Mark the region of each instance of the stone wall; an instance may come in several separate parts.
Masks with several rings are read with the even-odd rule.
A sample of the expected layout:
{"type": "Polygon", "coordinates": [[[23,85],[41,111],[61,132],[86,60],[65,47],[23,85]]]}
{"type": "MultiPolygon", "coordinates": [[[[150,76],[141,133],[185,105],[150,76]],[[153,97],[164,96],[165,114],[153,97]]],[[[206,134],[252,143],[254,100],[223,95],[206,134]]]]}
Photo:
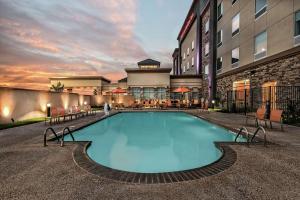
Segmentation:
{"type": "Polygon", "coordinates": [[[278,86],[290,86],[295,85],[300,86],[300,52],[297,53],[290,56],[286,56],[283,58],[278,58],[272,61],[272,60],[264,62],[261,64],[251,66],[242,71],[236,72],[237,73],[232,72],[227,75],[221,75],[217,77],[217,90],[218,96],[222,98],[226,98],[226,92],[233,89],[233,82],[236,81],[248,79],[250,80],[252,88],[258,87],[262,87],[263,84],[269,82],[276,81],[278,86]],[[255,73],[251,76],[251,71],[255,73]]]}
{"type": "Polygon", "coordinates": [[[201,62],[203,78],[202,89],[203,90],[202,93],[204,98],[208,98],[209,94],[208,93],[208,89],[209,85],[208,80],[208,75],[205,74],[205,67],[208,63],[209,65],[210,57],[210,52],[206,57],[205,54],[205,45],[210,39],[210,30],[207,32],[205,32],[205,25],[209,20],[210,14],[209,9],[206,9],[203,14],[201,20],[202,20],[201,25],[202,23],[202,31],[201,36],[202,34],[201,43],[201,47],[202,55],[201,53],[202,59],[202,64],[201,62]]]}

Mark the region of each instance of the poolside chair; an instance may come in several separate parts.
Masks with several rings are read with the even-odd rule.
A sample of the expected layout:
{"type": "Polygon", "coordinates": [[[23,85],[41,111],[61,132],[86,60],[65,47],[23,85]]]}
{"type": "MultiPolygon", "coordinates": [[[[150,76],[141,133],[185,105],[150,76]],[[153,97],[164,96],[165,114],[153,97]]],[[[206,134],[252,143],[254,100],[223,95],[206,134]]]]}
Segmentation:
{"type": "Polygon", "coordinates": [[[283,132],[283,125],[282,118],[283,110],[272,110],[270,114],[270,117],[269,121],[271,130],[272,128],[272,122],[280,123],[281,129],[283,132]]]}
{"type": "Polygon", "coordinates": [[[149,108],[150,106],[149,101],[147,99],[144,103],[144,108],[149,108]]]}
{"type": "Polygon", "coordinates": [[[53,123],[58,122],[58,115],[59,117],[58,109],[56,107],[52,107],[51,110],[50,115],[49,122],[51,125],[53,120],[53,123]]]}
{"type": "Polygon", "coordinates": [[[201,112],[208,112],[209,114],[209,102],[210,101],[206,100],[205,101],[204,100],[202,104],[201,102],[201,108],[198,110],[201,112]]]}
{"type": "Polygon", "coordinates": [[[255,119],[255,125],[257,126],[259,125],[259,121],[264,121],[265,123],[265,127],[267,127],[267,122],[266,124],[267,119],[265,117],[266,113],[266,109],[264,108],[258,108],[255,115],[246,115],[246,124],[248,124],[247,121],[248,123],[248,119],[253,118],[255,119]]]}

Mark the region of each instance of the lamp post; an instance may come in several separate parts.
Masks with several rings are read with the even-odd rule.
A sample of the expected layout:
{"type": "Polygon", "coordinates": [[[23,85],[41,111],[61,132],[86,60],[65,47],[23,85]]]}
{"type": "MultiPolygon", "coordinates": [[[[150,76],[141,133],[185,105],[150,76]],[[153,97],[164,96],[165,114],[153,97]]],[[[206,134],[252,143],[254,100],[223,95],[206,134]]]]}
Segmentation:
{"type": "Polygon", "coordinates": [[[51,109],[51,104],[49,103],[47,103],[46,107],[47,105],[47,117],[50,117],[51,109]]]}

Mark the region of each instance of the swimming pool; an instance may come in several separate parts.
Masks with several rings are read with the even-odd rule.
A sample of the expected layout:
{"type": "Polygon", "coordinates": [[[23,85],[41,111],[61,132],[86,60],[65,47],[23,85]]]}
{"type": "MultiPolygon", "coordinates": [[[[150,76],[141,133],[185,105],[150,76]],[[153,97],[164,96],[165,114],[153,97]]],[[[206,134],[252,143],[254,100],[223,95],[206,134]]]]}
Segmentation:
{"type": "MultiPolygon", "coordinates": [[[[218,160],[222,156],[222,152],[215,146],[214,142],[219,141],[234,141],[235,135],[229,131],[216,125],[188,114],[181,112],[125,112],[110,117],[73,133],[76,141],[93,141],[90,147],[86,150],[90,158],[101,165],[114,169],[123,171],[141,173],[154,173],[173,172],[197,168],[208,165],[218,160]]],[[[71,141],[71,138],[68,134],[64,140],[71,141]]],[[[242,137],[238,141],[245,141],[242,137]]]]}

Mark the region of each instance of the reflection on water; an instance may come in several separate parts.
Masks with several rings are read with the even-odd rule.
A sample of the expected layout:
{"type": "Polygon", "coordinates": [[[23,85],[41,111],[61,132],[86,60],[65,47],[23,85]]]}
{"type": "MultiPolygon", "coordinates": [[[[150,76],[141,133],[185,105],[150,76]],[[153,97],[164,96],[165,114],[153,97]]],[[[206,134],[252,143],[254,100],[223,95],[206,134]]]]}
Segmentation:
{"type": "Polygon", "coordinates": [[[93,142],[88,150],[88,154],[92,159],[101,164],[108,167],[125,171],[151,173],[152,172],[165,172],[185,170],[207,165],[215,161],[220,158],[221,153],[214,145],[213,141],[233,141],[235,136],[224,129],[212,124],[184,113],[140,112],[142,113],[124,113],[116,115],[81,130],[74,134],[76,140],[89,140],[93,142]]]}

